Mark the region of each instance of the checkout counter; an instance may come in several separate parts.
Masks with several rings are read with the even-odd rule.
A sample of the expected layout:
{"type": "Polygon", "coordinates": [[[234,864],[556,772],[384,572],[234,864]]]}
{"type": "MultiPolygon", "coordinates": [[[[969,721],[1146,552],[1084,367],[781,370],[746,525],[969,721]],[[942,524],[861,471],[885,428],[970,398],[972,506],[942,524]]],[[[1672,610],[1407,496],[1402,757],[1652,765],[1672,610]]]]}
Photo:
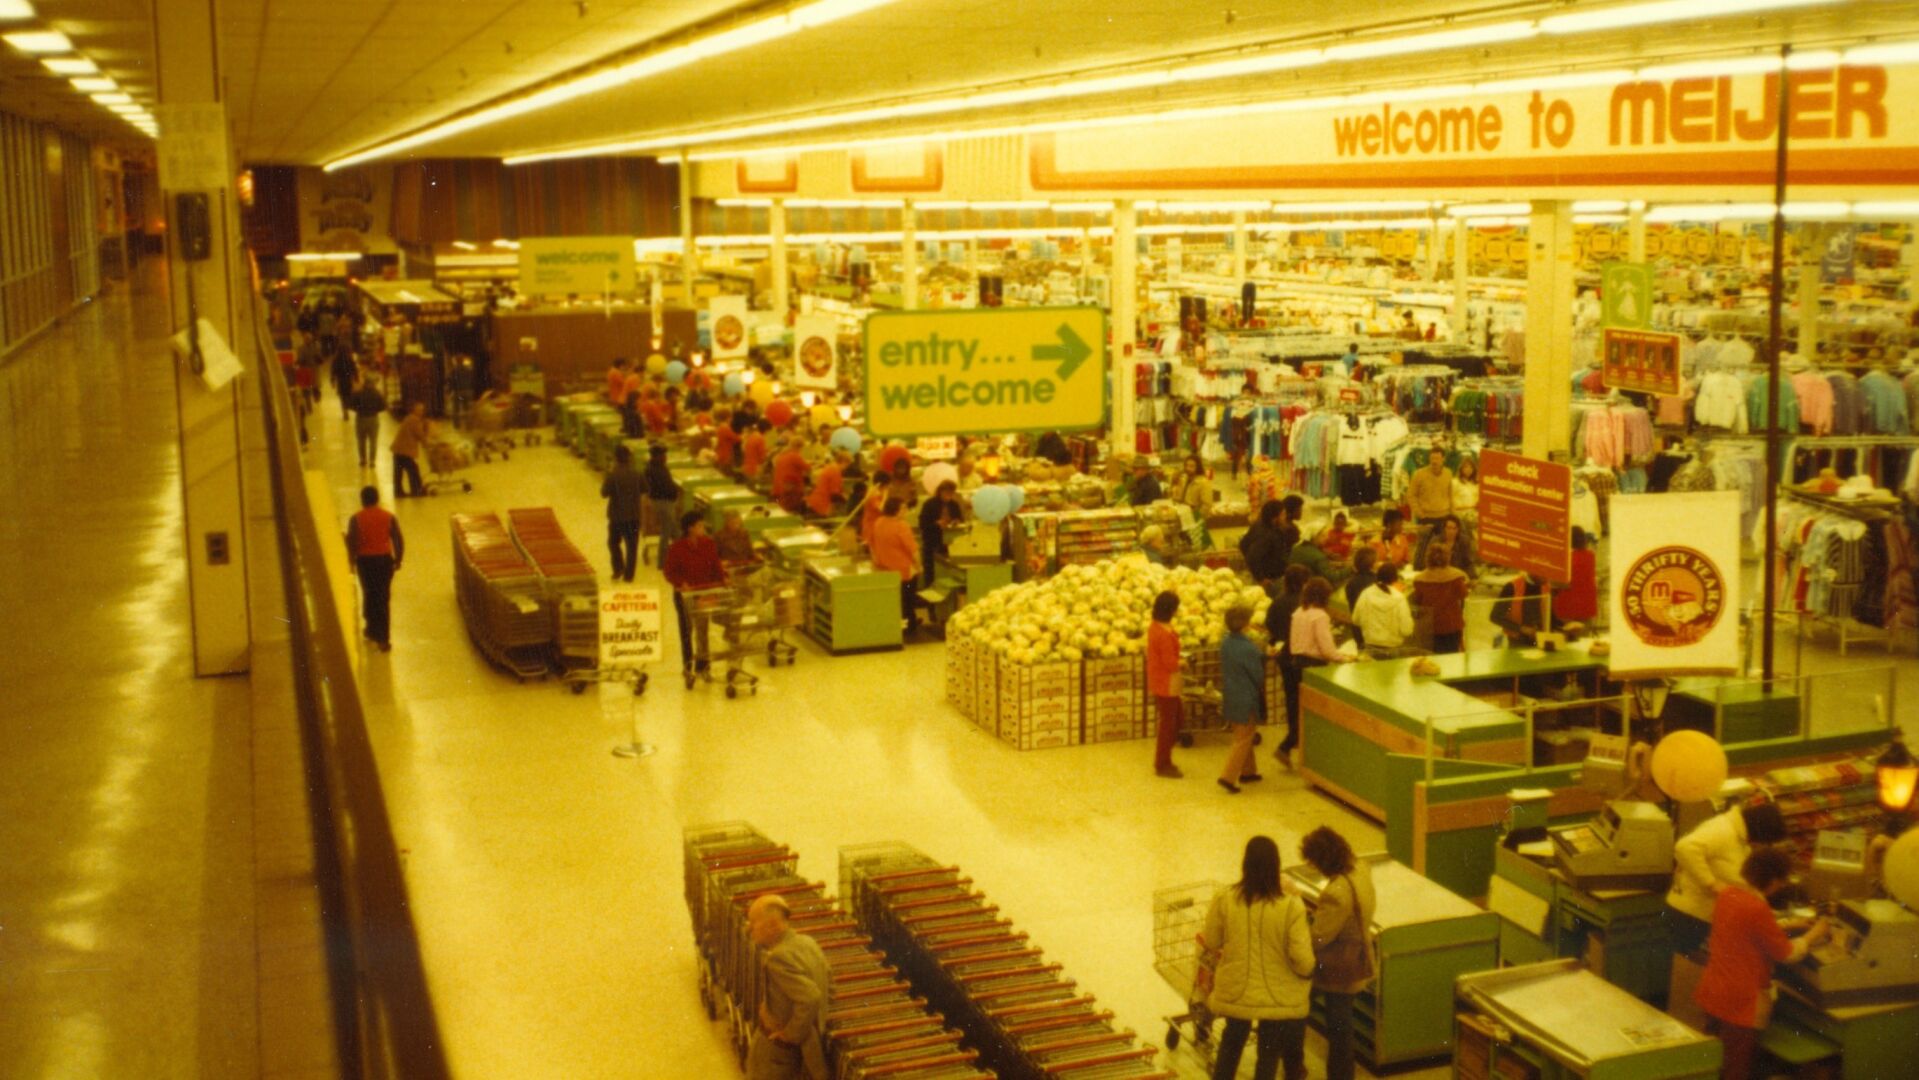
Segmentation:
{"type": "Polygon", "coordinates": [[[1721,1044],[1568,959],[1478,972],[1459,977],[1454,990],[1461,1008],[1454,1077],[1487,1080],[1494,1077],[1536,1077],[1542,1080],[1704,1080],[1720,1076],[1721,1044]]]}
{"type": "MultiPolygon", "coordinates": [[[[1355,1000],[1356,1049],[1359,1059],[1375,1072],[1404,1063],[1443,1057],[1451,1053],[1453,1034],[1450,1012],[1433,1004],[1446,999],[1455,980],[1464,974],[1497,966],[1498,918],[1393,860],[1383,852],[1359,857],[1369,868],[1378,898],[1371,931],[1376,963],[1374,981],[1355,1000]]],[[[1325,882],[1309,864],[1299,863],[1285,869],[1288,888],[1313,906],[1325,882]]],[[[1313,1019],[1323,1027],[1323,1007],[1315,995],[1313,1019]]]]}

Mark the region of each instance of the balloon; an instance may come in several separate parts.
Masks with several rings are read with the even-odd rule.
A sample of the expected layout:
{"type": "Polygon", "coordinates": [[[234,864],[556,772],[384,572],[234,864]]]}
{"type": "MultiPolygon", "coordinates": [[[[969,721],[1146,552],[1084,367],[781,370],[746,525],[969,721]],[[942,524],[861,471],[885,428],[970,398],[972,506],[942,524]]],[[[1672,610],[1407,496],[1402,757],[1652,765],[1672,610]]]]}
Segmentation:
{"type": "Polygon", "coordinates": [[[765,409],[765,418],[776,427],[785,427],[793,418],[794,414],[791,405],[784,400],[774,400],[765,409]]]}
{"type": "Polygon", "coordinates": [[[731,373],[726,376],[722,385],[723,392],[726,397],[732,398],[739,397],[744,391],[745,385],[740,373],[731,373]]]}
{"type": "Polygon", "coordinates": [[[750,399],[764,408],[774,399],[775,393],[772,385],[769,381],[757,380],[750,387],[748,392],[750,399]]]}
{"type": "Polygon", "coordinates": [[[881,473],[888,476],[892,475],[898,462],[903,461],[910,462],[911,458],[910,453],[904,446],[897,444],[891,444],[884,448],[879,455],[878,466],[881,473]]]}
{"type": "Polygon", "coordinates": [[[1011,501],[1005,489],[994,485],[987,485],[975,490],[972,497],[972,504],[975,517],[980,521],[990,525],[1000,523],[1011,511],[1011,501]]]}
{"type": "Polygon", "coordinates": [[[854,428],[843,426],[834,431],[830,438],[830,445],[835,449],[851,454],[858,454],[864,442],[854,428]]]}
{"type": "Polygon", "coordinates": [[[949,481],[957,483],[958,475],[957,467],[947,462],[937,462],[927,466],[922,473],[922,486],[924,491],[930,495],[936,492],[941,484],[949,481]]]}
{"type": "Polygon", "coordinates": [[[1885,853],[1882,874],[1887,891],[1909,907],[1919,905],[1919,828],[1906,831],[1885,853]]]}
{"type": "Polygon", "coordinates": [[[1010,508],[1009,512],[1016,513],[1023,507],[1025,499],[1023,488],[1016,485],[1002,485],[1009,495],[1010,503],[1010,508]]]}
{"type": "Polygon", "coordinates": [[[646,360],[646,369],[649,374],[660,375],[666,373],[668,361],[663,355],[655,353],[646,360]]]}
{"type": "Polygon", "coordinates": [[[1694,802],[1706,800],[1716,793],[1727,778],[1729,766],[1726,753],[1718,741],[1703,732],[1682,729],[1671,732],[1661,739],[1652,753],[1650,768],[1653,780],[1666,795],[1678,802],[1694,802]]]}
{"type": "Polygon", "coordinates": [[[687,377],[689,370],[688,366],[682,361],[675,360],[668,363],[665,369],[665,375],[668,382],[675,385],[681,384],[687,377]]]}

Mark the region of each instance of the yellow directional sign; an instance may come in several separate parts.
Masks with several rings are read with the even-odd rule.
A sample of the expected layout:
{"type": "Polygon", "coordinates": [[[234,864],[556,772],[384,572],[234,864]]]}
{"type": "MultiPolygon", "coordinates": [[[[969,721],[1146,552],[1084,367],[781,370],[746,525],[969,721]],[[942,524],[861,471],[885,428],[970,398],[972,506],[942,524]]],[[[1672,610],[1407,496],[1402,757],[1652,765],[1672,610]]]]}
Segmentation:
{"type": "Polygon", "coordinates": [[[971,433],[1092,429],[1104,423],[1106,407],[1106,317],[1101,307],[1013,308],[876,313],[866,320],[864,338],[866,414],[869,431],[882,438],[971,433]]]}

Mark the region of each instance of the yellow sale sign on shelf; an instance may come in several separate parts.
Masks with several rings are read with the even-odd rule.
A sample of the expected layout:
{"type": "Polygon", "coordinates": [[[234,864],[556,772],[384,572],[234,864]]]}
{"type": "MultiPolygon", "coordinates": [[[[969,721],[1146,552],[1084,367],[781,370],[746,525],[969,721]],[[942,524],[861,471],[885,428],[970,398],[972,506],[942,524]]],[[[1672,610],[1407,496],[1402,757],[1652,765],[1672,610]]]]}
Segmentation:
{"type": "Polygon", "coordinates": [[[995,308],[877,313],[867,318],[864,330],[866,414],[869,431],[882,438],[993,432],[1086,430],[1102,425],[1106,409],[1106,317],[1098,306],[1013,309],[995,308]]]}

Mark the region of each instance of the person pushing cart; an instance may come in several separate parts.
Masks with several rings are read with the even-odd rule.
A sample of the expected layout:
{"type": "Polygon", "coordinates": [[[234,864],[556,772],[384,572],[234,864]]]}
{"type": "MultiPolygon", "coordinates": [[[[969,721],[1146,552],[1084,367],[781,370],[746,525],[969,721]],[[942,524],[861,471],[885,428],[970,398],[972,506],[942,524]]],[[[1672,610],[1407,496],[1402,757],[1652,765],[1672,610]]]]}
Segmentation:
{"type": "Polygon", "coordinates": [[[674,600],[683,666],[689,678],[707,669],[705,634],[695,643],[692,620],[685,594],[718,588],[725,584],[725,576],[716,541],[708,534],[705,516],[697,511],[689,511],[680,518],[681,536],[666,549],[662,567],[666,580],[674,587],[674,600]]]}

